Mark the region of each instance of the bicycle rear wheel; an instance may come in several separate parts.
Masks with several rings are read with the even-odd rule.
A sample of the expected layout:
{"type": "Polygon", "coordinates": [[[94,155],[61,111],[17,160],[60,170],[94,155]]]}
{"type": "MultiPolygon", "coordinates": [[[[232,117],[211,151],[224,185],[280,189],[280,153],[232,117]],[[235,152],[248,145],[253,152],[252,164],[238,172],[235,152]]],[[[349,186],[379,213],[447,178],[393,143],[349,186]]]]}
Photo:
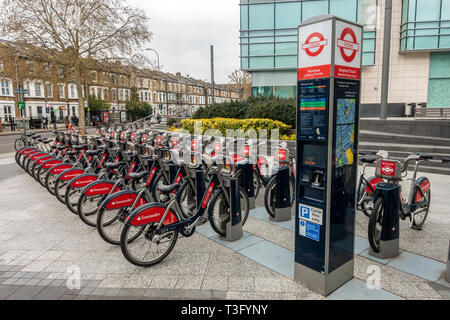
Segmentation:
{"type": "Polygon", "coordinates": [[[380,241],[382,225],[384,210],[384,197],[378,197],[375,203],[374,207],[372,211],[369,219],[368,230],[368,236],[370,245],[373,251],[378,253],[380,249],[380,241]]]}
{"type": "Polygon", "coordinates": [[[162,261],[171,252],[175,245],[178,237],[178,231],[177,229],[170,231],[158,236],[155,231],[158,224],[156,221],[154,224],[144,225],[145,228],[141,234],[141,236],[131,242],[126,240],[130,238],[130,234],[136,233],[136,228],[138,231],[141,226],[137,227],[132,225],[126,224],[122,231],[120,244],[123,255],[129,262],[137,266],[145,267],[149,267],[162,261]]]}

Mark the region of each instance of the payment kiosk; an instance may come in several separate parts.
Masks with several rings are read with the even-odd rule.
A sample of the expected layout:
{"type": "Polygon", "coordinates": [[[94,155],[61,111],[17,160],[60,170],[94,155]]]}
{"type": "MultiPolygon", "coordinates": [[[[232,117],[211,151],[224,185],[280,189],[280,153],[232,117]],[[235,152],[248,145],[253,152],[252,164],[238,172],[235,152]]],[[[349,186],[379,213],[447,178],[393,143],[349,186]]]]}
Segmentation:
{"type": "Polygon", "coordinates": [[[357,163],[358,124],[360,100],[360,81],[362,34],[362,26],[333,16],[327,15],[312,18],[300,24],[298,42],[297,143],[297,163],[295,257],[294,277],[298,281],[313,290],[326,296],[353,278],[353,261],[355,214],[355,199],[357,163]]]}

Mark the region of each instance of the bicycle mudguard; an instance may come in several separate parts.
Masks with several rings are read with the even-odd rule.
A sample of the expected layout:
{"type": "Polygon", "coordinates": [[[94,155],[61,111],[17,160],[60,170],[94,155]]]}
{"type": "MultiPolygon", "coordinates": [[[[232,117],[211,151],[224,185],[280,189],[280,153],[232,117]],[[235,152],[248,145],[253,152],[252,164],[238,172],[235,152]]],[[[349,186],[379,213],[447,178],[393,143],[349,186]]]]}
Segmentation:
{"type": "MultiPolygon", "coordinates": [[[[61,160],[61,163],[57,165],[53,166],[51,166],[50,174],[53,174],[58,175],[65,171],[73,167],[71,164],[64,163],[63,164],[61,160]]],[[[41,166],[44,167],[44,164],[41,166]]]]}
{"type": "MultiPolygon", "coordinates": [[[[103,207],[111,210],[121,208],[127,207],[131,207],[135,201],[138,195],[138,193],[134,191],[127,190],[123,190],[112,194],[105,199],[100,206],[99,209],[103,208],[103,207]]],[[[141,197],[138,201],[135,208],[137,208],[147,203],[147,201],[141,197]]]]}
{"type": "Polygon", "coordinates": [[[26,147],[22,149],[21,153],[22,155],[26,155],[28,153],[37,150],[33,147],[26,147]]]}
{"type": "Polygon", "coordinates": [[[45,156],[42,156],[36,159],[35,165],[39,166],[46,161],[50,160],[55,159],[53,156],[47,155],[43,155],[45,156]]]}
{"type": "Polygon", "coordinates": [[[57,176],[56,180],[69,181],[80,175],[84,174],[85,172],[85,170],[81,168],[73,168],[73,167],[71,168],[66,170],[61,173],[57,176]]]}
{"type": "Polygon", "coordinates": [[[38,152],[40,153],[34,154],[32,155],[30,159],[32,161],[34,161],[43,156],[45,156],[49,154],[42,152],[38,152]]]}
{"type": "MultiPolygon", "coordinates": [[[[102,179],[104,180],[98,180],[88,185],[82,190],[82,194],[86,194],[87,196],[91,196],[109,194],[111,190],[114,186],[115,182],[110,180],[106,180],[102,179]]],[[[114,193],[120,191],[121,191],[120,187],[116,186],[114,193]]]]}
{"type": "MultiPolygon", "coordinates": [[[[167,207],[165,204],[153,203],[149,203],[151,204],[146,204],[140,207],[129,214],[125,221],[125,224],[136,226],[141,226],[147,224],[158,222],[161,220],[167,207]]],[[[164,226],[170,225],[179,221],[176,215],[170,210],[163,223],[164,226]]]]}
{"type": "Polygon", "coordinates": [[[21,148],[15,153],[17,153],[22,154],[28,150],[32,150],[36,149],[34,147],[26,146],[21,148]]]}
{"type": "Polygon", "coordinates": [[[26,158],[31,158],[33,156],[41,153],[41,151],[35,150],[26,154],[25,155],[26,158]]]}
{"type": "Polygon", "coordinates": [[[55,159],[50,159],[45,161],[38,165],[42,168],[47,170],[48,169],[58,165],[62,164],[62,160],[54,158],[55,159]]]}
{"type": "MultiPolygon", "coordinates": [[[[376,185],[381,182],[384,182],[384,180],[380,178],[373,176],[371,178],[370,176],[367,180],[369,184],[373,189],[374,190],[376,190],[376,185]]],[[[369,194],[374,192],[366,183],[365,188],[365,192],[369,194]]]]}
{"type": "Polygon", "coordinates": [[[75,177],[70,181],[68,187],[77,188],[83,188],[92,183],[93,182],[97,181],[98,177],[98,175],[90,173],[84,173],[86,174],[82,174],[75,177]]]}
{"type": "MultiPolygon", "coordinates": [[[[425,194],[429,189],[430,191],[431,184],[428,178],[424,177],[421,177],[416,180],[416,183],[421,186],[419,187],[421,188],[423,193],[425,194]]],[[[413,204],[417,204],[421,202],[423,199],[423,197],[418,187],[416,186],[414,190],[413,203],[413,204]]]]}

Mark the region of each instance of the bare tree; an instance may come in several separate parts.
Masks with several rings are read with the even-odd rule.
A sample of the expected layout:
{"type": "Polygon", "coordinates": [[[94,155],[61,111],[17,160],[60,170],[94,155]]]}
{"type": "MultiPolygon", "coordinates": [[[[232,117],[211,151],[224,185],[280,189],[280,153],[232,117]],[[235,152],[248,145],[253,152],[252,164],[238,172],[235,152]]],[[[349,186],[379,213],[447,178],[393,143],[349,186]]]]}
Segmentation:
{"type": "Polygon", "coordinates": [[[248,73],[244,71],[240,70],[235,70],[233,73],[228,76],[231,81],[236,87],[239,93],[239,100],[244,99],[250,96],[251,94],[251,86],[252,82],[251,75],[248,73]]]}
{"type": "Polygon", "coordinates": [[[85,119],[82,77],[86,70],[90,69],[95,64],[95,60],[104,60],[110,57],[132,57],[150,40],[152,35],[148,28],[148,18],[142,10],[129,6],[125,0],[0,0],[0,37],[21,45],[26,56],[32,60],[36,59],[50,64],[54,66],[63,66],[65,71],[71,73],[77,89],[81,129],[85,129],[85,119]]]}

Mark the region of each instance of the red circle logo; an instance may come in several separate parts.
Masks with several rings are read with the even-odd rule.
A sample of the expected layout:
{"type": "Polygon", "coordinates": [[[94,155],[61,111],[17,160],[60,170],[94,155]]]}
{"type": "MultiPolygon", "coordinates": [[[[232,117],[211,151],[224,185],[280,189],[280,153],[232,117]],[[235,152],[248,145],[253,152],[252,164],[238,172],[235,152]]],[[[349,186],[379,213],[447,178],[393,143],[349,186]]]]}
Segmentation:
{"type": "Polygon", "coordinates": [[[344,29],[339,39],[338,40],[338,47],[339,47],[342,58],[348,63],[350,63],[355,59],[356,55],[359,50],[359,44],[357,43],[357,39],[355,34],[353,30],[349,27],[344,29]],[[347,40],[346,38],[347,35],[347,40]]]}
{"type": "Polygon", "coordinates": [[[303,50],[305,50],[306,54],[312,57],[315,57],[321,54],[324,48],[328,43],[328,42],[321,33],[315,32],[308,36],[308,37],[303,45],[303,50]]]}

